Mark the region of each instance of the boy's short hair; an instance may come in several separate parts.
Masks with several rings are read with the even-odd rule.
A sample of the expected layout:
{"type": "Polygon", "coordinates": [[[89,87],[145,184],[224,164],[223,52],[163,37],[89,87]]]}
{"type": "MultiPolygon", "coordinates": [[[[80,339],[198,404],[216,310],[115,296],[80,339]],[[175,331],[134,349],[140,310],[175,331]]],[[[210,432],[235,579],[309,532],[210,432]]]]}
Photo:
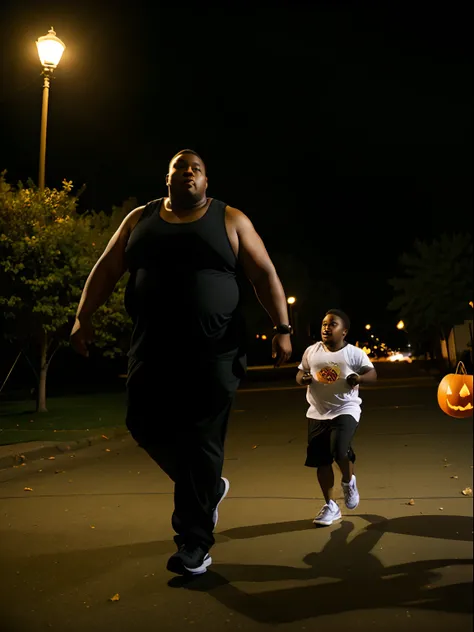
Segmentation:
{"type": "Polygon", "coordinates": [[[347,314],[343,311],[339,309],[331,309],[326,312],[325,316],[332,314],[338,316],[343,322],[346,329],[349,330],[350,328],[350,320],[347,314]]]}

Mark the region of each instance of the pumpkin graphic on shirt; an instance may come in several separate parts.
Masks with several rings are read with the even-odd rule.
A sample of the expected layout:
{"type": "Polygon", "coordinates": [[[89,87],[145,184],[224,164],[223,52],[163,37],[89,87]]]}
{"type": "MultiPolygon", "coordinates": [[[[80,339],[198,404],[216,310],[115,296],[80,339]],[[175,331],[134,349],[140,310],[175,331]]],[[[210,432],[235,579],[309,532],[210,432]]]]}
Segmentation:
{"type": "Polygon", "coordinates": [[[340,367],[336,364],[330,364],[323,367],[316,372],[316,377],[317,381],[327,384],[333,383],[339,378],[341,371],[340,367]]]}

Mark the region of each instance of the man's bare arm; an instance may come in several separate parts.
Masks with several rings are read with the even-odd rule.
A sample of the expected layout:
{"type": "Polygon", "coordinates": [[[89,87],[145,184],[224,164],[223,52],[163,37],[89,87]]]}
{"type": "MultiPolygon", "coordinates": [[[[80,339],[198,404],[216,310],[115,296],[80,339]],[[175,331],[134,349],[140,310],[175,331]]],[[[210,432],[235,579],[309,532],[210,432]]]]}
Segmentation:
{"type": "MultiPolygon", "coordinates": [[[[250,220],[241,211],[227,206],[226,226],[230,227],[230,239],[236,248],[237,255],[244,271],[254,288],[258,299],[271,318],[275,326],[289,323],[286,297],[283,287],[262,240],[255,230],[250,220]]],[[[289,360],[292,350],[290,336],[286,334],[276,334],[272,340],[272,356],[275,361],[275,368],[289,360]]]]}
{"type": "Polygon", "coordinates": [[[240,262],[246,275],[254,287],[259,300],[273,321],[274,325],[288,324],[288,311],[285,293],[283,287],[268,253],[262,240],[258,234],[249,218],[237,209],[227,207],[238,237],[238,254],[240,262]]]}
{"type": "Polygon", "coordinates": [[[106,302],[112,293],[117,283],[126,271],[125,250],[131,231],[136,224],[144,208],[139,207],[129,213],[110,240],[103,253],[91,271],[85,284],[76,314],[76,319],[90,318],[99,307],[106,302]]]}
{"type": "Polygon", "coordinates": [[[93,268],[85,284],[78,307],[74,324],[70,336],[72,347],[80,354],[87,357],[89,354],[87,346],[93,339],[92,316],[97,309],[107,301],[121,277],[126,272],[125,250],[130,234],[140,217],[144,207],[139,207],[128,214],[116,232],[112,237],[103,253],[93,268]]]}

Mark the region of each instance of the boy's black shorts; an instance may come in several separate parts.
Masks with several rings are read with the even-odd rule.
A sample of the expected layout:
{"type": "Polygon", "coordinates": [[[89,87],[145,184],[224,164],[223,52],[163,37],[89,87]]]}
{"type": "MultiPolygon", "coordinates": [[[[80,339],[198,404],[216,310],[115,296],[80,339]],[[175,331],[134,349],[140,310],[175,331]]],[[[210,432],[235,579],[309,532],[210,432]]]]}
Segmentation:
{"type": "Polygon", "coordinates": [[[351,415],[343,414],[329,420],[321,420],[308,418],[308,440],[307,455],[305,466],[310,467],[316,467],[330,465],[335,461],[340,461],[347,457],[354,463],[356,458],[355,454],[352,448],[351,443],[358,426],[358,422],[351,415]]]}

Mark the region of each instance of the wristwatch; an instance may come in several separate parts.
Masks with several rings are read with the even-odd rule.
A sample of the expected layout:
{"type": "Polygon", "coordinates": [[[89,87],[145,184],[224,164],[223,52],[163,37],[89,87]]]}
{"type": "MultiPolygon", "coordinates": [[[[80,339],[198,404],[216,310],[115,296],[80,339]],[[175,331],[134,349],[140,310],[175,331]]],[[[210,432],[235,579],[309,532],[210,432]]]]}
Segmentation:
{"type": "Polygon", "coordinates": [[[273,330],[275,334],[289,334],[289,335],[293,334],[293,329],[291,325],[287,324],[281,324],[279,325],[274,327],[273,330]]]}

